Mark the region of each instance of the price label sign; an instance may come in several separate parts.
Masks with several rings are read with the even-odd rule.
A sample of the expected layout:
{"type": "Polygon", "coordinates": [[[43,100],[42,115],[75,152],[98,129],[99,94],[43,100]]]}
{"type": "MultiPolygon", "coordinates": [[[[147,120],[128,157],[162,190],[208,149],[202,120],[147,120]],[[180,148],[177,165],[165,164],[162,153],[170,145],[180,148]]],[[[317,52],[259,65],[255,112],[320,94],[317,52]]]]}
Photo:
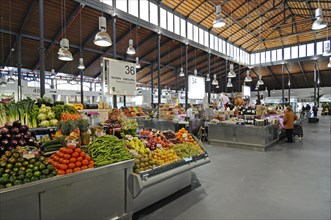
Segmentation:
{"type": "Polygon", "coordinates": [[[189,99],[203,99],[205,95],[205,78],[203,77],[196,76],[192,75],[189,75],[188,80],[189,87],[188,96],[189,99]]]}
{"type": "Polygon", "coordinates": [[[135,64],[133,63],[122,61],[107,58],[103,58],[103,70],[105,75],[107,79],[108,86],[108,90],[109,94],[116,95],[129,95],[133,96],[135,94],[136,88],[136,71],[135,64]]]}

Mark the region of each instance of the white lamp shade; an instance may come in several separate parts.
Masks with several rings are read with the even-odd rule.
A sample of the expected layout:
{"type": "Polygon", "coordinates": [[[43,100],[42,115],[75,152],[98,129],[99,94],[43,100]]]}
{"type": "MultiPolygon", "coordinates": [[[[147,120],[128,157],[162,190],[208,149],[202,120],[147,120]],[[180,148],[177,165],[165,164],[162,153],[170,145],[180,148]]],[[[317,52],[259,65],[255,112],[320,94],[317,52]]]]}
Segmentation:
{"type": "Polygon", "coordinates": [[[228,87],[230,88],[233,87],[231,80],[231,78],[228,78],[227,88],[228,87]]]}
{"type": "Polygon", "coordinates": [[[183,71],[183,68],[180,69],[180,74],[179,75],[180,77],[184,77],[185,75],[183,71]]]}
{"type": "Polygon", "coordinates": [[[221,5],[217,5],[216,8],[216,17],[214,21],[213,22],[213,28],[220,28],[226,25],[225,21],[221,16],[221,5]]]}
{"type": "Polygon", "coordinates": [[[102,47],[108,47],[112,45],[112,43],[111,39],[109,35],[106,31],[107,24],[106,23],[106,18],[102,16],[100,17],[99,18],[99,30],[100,30],[96,35],[93,42],[94,42],[95,45],[102,47]]]}
{"type": "Polygon", "coordinates": [[[133,46],[133,40],[131,39],[129,39],[129,46],[127,50],[127,54],[132,55],[134,55],[136,52],[133,46]]]}

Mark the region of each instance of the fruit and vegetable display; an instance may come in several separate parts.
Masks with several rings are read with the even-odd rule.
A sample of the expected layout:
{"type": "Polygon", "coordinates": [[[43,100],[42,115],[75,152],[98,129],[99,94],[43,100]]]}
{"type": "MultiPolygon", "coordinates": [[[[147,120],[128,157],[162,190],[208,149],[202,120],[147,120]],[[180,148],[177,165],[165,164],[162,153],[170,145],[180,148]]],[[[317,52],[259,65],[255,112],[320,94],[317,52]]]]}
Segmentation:
{"type": "Polygon", "coordinates": [[[57,173],[53,165],[48,162],[46,158],[37,154],[27,153],[33,151],[37,152],[39,150],[25,147],[17,147],[14,149],[8,150],[1,156],[0,161],[0,189],[31,182],[55,176],[57,173]]]}
{"type": "Polygon", "coordinates": [[[177,144],[172,147],[172,148],[180,158],[186,158],[191,157],[197,155],[199,155],[203,153],[203,151],[199,145],[188,142],[189,143],[177,144]]]}
{"type": "Polygon", "coordinates": [[[133,156],[126,147],[123,140],[118,139],[116,136],[110,135],[105,135],[95,139],[95,141],[87,147],[87,152],[95,162],[96,167],[97,166],[101,166],[106,165],[131,159],[133,158],[133,156]]]}
{"type": "Polygon", "coordinates": [[[67,147],[61,147],[56,153],[52,155],[48,161],[55,167],[58,175],[61,175],[73,173],[90,168],[94,168],[94,162],[91,158],[87,153],[83,152],[81,148],[71,145],[67,147]]]}
{"type": "Polygon", "coordinates": [[[122,136],[130,134],[128,135],[135,135],[137,131],[138,127],[138,123],[136,119],[126,119],[122,121],[122,125],[121,132],[123,133],[122,136]]]}
{"type": "Polygon", "coordinates": [[[71,106],[64,104],[66,105],[56,105],[52,107],[52,110],[55,114],[55,118],[60,121],[75,120],[76,120],[82,117],[81,116],[75,108],[71,106]]]}
{"type": "Polygon", "coordinates": [[[145,114],[142,108],[140,107],[136,107],[132,106],[130,107],[126,107],[122,108],[122,111],[126,117],[134,117],[145,116],[145,114]]]}
{"type": "Polygon", "coordinates": [[[34,139],[29,131],[29,127],[25,125],[22,125],[21,121],[17,120],[12,123],[6,122],[4,126],[0,128],[0,154],[1,156],[4,151],[13,149],[17,146],[32,146],[39,147],[39,143],[34,139]]]}

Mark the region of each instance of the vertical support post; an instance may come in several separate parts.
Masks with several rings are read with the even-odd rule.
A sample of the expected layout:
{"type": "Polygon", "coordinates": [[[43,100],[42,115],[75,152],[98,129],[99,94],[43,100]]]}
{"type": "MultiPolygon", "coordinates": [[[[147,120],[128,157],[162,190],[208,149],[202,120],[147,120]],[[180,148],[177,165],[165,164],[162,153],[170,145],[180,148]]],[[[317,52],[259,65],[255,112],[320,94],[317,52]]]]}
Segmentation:
{"type": "MultiPolygon", "coordinates": [[[[208,91],[208,104],[210,103],[211,97],[211,80],[209,81],[207,81],[208,87],[207,85],[208,91]]],[[[211,77],[211,53],[209,53],[208,56],[208,73],[210,79],[211,77]]]]}
{"type": "Polygon", "coordinates": [[[240,79],[241,75],[241,71],[240,73],[241,69],[240,64],[238,66],[238,92],[242,91],[241,90],[241,77],[240,79]]]}
{"type": "Polygon", "coordinates": [[[44,11],[43,0],[39,0],[39,23],[40,31],[39,29],[40,35],[40,41],[39,54],[40,72],[40,95],[41,99],[44,95],[45,93],[45,57],[44,38],[44,11]]]}
{"type": "Polygon", "coordinates": [[[157,36],[157,59],[158,65],[157,63],[158,67],[158,80],[157,78],[158,84],[158,108],[160,108],[161,100],[161,83],[160,79],[161,71],[160,65],[161,61],[161,50],[160,52],[161,48],[160,47],[161,36],[159,33],[157,36]]]}
{"type": "Polygon", "coordinates": [[[126,106],[126,95],[124,95],[123,98],[123,104],[125,108],[126,106]]]}
{"type": "MultiPolygon", "coordinates": [[[[116,59],[117,55],[117,50],[116,33],[116,18],[114,15],[112,22],[112,32],[113,44],[112,48],[113,46],[113,59],[116,59]]],[[[117,108],[117,95],[113,95],[113,108],[117,108]]],[[[110,85],[107,86],[110,87],[110,85]]]]}
{"type": "MultiPolygon", "coordinates": [[[[85,105],[84,104],[84,97],[83,84],[83,80],[84,70],[80,69],[79,74],[80,72],[80,88],[81,92],[80,90],[81,96],[81,104],[85,105]]],[[[83,49],[84,48],[80,47],[80,56],[82,59],[83,55],[83,49]]]]}
{"type": "MultiPolygon", "coordinates": [[[[289,106],[290,104],[290,99],[291,87],[292,86],[288,85],[288,92],[289,106]]],[[[290,73],[288,73],[288,80],[290,83],[290,73]]]]}
{"type": "Polygon", "coordinates": [[[316,77],[317,79],[316,74],[317,65],[315,60],[314,62],[314,105],[316,105],[316,99],[317,101],[316,92],[316,85],[317,83],[316,82],[317,80],[316,77]]]}
{"type": "MultiPolygon", "coordinates": [[[[226,65],[225,72],[225,92],[227,92],[227,79],[228,81],[227,74],[228,69],[227,71],[228,64],[228,60],[226,60],[226,62],[225,67],[226,65]]],[[[221,80],[221,75],[220,78],[221,80]]]]}
{"type": "Polygon", "coordinates": [[[285,99],[284,94],[284,62],[282,65],[282,104],[283,110],[285,108],[284,97],[285,99]]]}
{"type": "Polygon", "coordinates": [[[22,71],[21,56],[21,52],[22,54],[21,48],[21,44],[22,38],[20,33],[17,37],[17,62],[18,78],[18,100],[21,100],[22,98],[21,84],[22,74],[21,69],[22,71]]]}
{"type": "Polygon", "coordinates": [[[185,108],[187,111],[188,107],[188,45],[186,45],[185,50],[185,108]]]}
{"type": "Polygon", "coordinates": [[[154,101],[153,97],[154,93],[153,95],[154,91],[154,82],[153,84],[154,80],[153,76],[154,70],[154,64],[153,62],[151,69],[151,107],[155,107],[152,105],[154,105],[154,101]]]}

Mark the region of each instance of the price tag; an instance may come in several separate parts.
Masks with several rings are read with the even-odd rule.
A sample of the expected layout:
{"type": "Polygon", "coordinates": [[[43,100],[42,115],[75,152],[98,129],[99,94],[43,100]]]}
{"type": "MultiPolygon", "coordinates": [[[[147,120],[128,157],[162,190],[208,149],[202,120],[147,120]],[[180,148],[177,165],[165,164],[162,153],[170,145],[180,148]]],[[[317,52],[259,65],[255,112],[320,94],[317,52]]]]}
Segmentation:
{"type": "Polygon", "coordinates": [[[34,158],[35,158],[35,154],[31,153],[23,153],[23,158],[28,159],[28,160],[34,158]]]}
{"type": "Polygon", "coordinates": [[[192,157],[188,157],[183,159],[185,160],[183,161],[188,162],[193,160],[192,157]]]}

